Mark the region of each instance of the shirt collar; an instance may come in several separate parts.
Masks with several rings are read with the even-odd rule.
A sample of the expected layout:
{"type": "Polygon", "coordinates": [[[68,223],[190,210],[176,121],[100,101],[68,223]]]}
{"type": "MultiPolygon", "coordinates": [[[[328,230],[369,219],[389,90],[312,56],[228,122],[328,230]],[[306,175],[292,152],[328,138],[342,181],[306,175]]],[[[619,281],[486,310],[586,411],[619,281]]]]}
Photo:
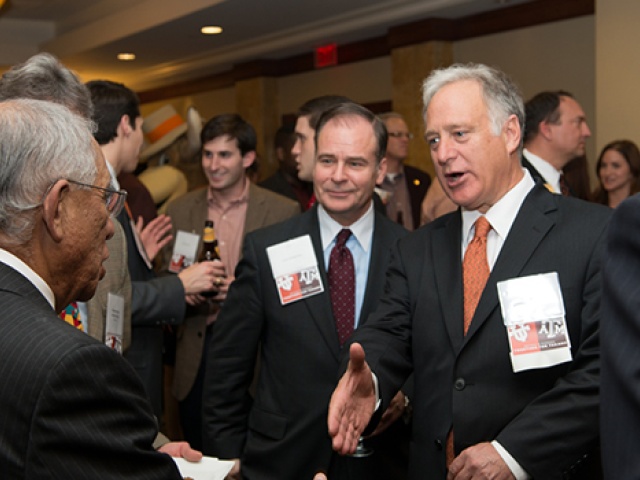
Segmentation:
{"type": "Polygon", "coordinates": [[[47,283],[30,267],[20,259],[8,251],[0,248],[0,261],[12,268],[21,274],[31,282],[45,298],[55,311],[55,298],[53,292],[47,283]]]}
{"type": "MultiPolygon", "coordinates": [[[[239,204],[248,202],[249,196],[250,182],[246,176],[244,176],[244,186],[242,191],[239,197],[228,202],[229,207],[239,204]]],[[[207,200],[209,206],[216,206],[221,207],[222,205],[219,200],[215,198],[214,194],[211,188],[207,188],[207,200]]]]}
{"type": "Polygon", "coordinates": [[[534,154],[525,148],[523,152],[527,159],[541,175],[548,184],[550,184],[555,190],[559,185],[559,180],[562,172],[557,170],[548,162],[542,158],[534,154]]]}
{"type": "Polygon", "coordinates": [[[111,183],[114,189],[119,190],[120,190],[120,185],[117,179],[117,176],[114,168],[109,162],[105,160],[105,162],[111,178],[111,183]]]}
{"type": "Polygon", "coordinates": [[[370,246],[373,233],[374,217],[373,202],[371,202],[367,211],[355,222],[349,226],[343,226],[330,217],[328,213],[320,203],[318,206],[318,216],[323,252],[328,247],[342,228],[347,228],[351,230],[353,236],[357,241],[363,250],[367,253],[370,246]]]}
{"type": "MultiPolygon", "coordinates": [[[[504,241],[506,238],[523,202],[528,194],[535,185],[535,183],[528,170],[523,168],[524,174],[523,178],[495,204],[488,210],[485,216],[498,236],[504,241]]],[[[482,214],[476,210],[471,211],[462,209],[463,245],[466,247],[473,237],[473,233],[472,229],[475,222],[482,214]]]]}

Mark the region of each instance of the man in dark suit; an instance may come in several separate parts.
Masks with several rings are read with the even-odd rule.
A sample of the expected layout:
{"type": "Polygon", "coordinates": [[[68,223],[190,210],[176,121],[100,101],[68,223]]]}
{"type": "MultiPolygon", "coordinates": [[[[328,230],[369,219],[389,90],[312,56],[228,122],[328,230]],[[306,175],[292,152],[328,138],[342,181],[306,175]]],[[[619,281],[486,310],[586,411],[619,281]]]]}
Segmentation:
{"type": "Polygon", "coordinates": [[[601,478],[601,473],[591,463],[598,445],[600,277],[603,241],[610,212],[595,205],[551,193],[535,182],[520,163],[521,133],[524,121],[523,103],[515,85],[503,73],[483,65],[456,65],[432,73],[423,85],[426,137],[439,179],[446,193],[461,209],[437,219],[399,242],[392,251],[385,292],[376,313],[354,336],[350,351],[351,362],[332,397],[328,424],[335,448],[342,453],[351,452],[375,408],[374,372],[382,408],[411,370],[415,381],[410,473],[412,479],[534,478],[538,479],[601,478]]]}
{"type": "Polygon", "coordinates": [[[535,182],[541,182],[551,191],[565,195],[576,196],[569,183],[564,177],[563,168],[572,160],[585,154],[585,147],[586,141],[591,135],[583,109],[570,93],[563,91],[546,91],[538,94],[528,101],[525,105],[524,151],[522,157],[522,165],[529,170],[535,182]]]}
{"type": "Polygon", "coordinates": [[[337,234],[343,229],[351,229],[346,245],[354,258],[356,293],[352,304],[355,312],[350,328],[365,322],[382,292],[383,280],[380,274],[387,262],[389,249],[393,242],[407,232],[374,210],[372,199],[375,183],[385,174],[386,129],[373,114],[359,105],[348,103],[331,108],[319,118],[315,137],[317,156],[313,170],[314,188],[318,203],[303,215],[247,235],[236,278],[213,331],[204,386],[204,451],[222,458],[240,459],[242,477],[246,479],[283,479],[308,478],[321,469],[329,472],[332,480],[346,478],[377,478],[375,472],[355,473],[366,464],[364,459],[342,459],[333,453],[326,429],[327,405],[337,377],[341,347],[331,299],[337,288],[330,289],[328,265],[337,234]],[[288,300],[287,287],[294,271],[314,271],[308,276],[315,289],[292,301],[288,300]],[[255,359],[261,359],[254,400],[249,392],[253,380],[255,359]],[[288,268],[281,263],[297,257],[301,262],[288,268]],[[299,251],[292,245],[302,245],[299,251]]]}
{"type": "MultiPolygon", "coordinates": [[[[126,238],[128,266],[132,284],[131,306],[132,324],[132,339],[130,347],[124,357],[133,365],[143,381],[157,417],[161,419],[162,407],[162,361],[163,339],[162,325],[177,325],[183,321],[186,308],[185,295],[193,294],[212,289],[219,272],[214,266],[207,262],[196,264],[184,270],[177,276],[156,277],[151,262],[156,254],[172,238],[161,235],[157,243],[144,244],[141,238],[146,238],[143,232],[138,232],[134,224],[134,220],[125,207],[118,217],[126,238]]],[[[101,148],[110,170],[113,185],[118,185],[117,176],[121,171],[132,171],[136,168],[143,137],[141,126],[143,121],[139,111],[139,102],[136,94],[122,84],[97,79],[87,84],[93,104],[93,116],[97,129],[94,135],[101,148]]],[[[163,222],[163,216],[157,218],[153,222],[163,222]]],[[[147,224],[144,229],[151,229],[153,225],[147,224]]]]}
{"type": "Polygon", "coordinates": [[[122,206],[123,194],[109,188],[110,178],[102,154],[92,138],[90,123],[60,105],[36,100],[13,100],[0,103],[0,138],[2,165],[0,183],[3,193],[0,205],[0,304],[4,313],[0,326],[0,383],[4,392],[0,395],[0,470],[4,478],[19,479],[71,478],[76,479],[181,479],[170,456],[154,451],[152,444],[157,432],[156,422],[134,370],[113,350],[62,321],[55,313],[74,300],[89,301],[105,271],[103,264],[109,254],[105,242],[114,233],[111,216],[122,206]]]}
{"type": "Polygon", "coordinates": [[[386,154],[387,164],[387,174],[379,185],[380,189],[384,191],[383,196],[387,214],[390,218],[411,231],[420,227],[421,205],[431,183],[431,178],[429,174],[417,168],[405,164],[409,151],[409,143],[413,137],[403,117],[394,111],[380,115],[380,119],[385,123],[389,136],[386,154]]]}
{"type": "Polygon", "coordinates": [[[638,456],[640,441],[637,433],[640,429],[640,388],[637,381],[640,371],[640,267],[640,195],[634,195],[619,205],[614,212],[610,226],[603,272],[602,315],[603,319],[601,330],[602,356],[601,414],[602,453],[605,478],[610,480],[640,478],[640,460],[638,456]]]}
{"type": "Polygon", "coordinates": [[[298,178],[297,163],[295,157],[292,153],[292,148],[296,141],[296,136],[292,126],[283,125],[277,130],[274,141],[275,152],[279,166],[278,170],[259,184],[262,187],[296,201],[300,204],[302,212],[308,208],[310,198],[313,192],[313,187],[311,182],[302,180],[298,178]]]}

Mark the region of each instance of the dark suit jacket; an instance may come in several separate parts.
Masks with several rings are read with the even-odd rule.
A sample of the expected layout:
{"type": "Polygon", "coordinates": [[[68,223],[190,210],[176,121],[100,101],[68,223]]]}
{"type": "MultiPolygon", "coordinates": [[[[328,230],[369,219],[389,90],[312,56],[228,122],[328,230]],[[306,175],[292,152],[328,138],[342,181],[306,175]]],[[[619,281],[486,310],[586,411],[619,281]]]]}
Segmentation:
{"type": "MultiPolygon", "coordinates": [[[[247,235],[236,279],[214,328],[208,359],[203,397],[204,435],[205,452],[223,458],[241,458],[244,479],[309,479],[320,469],[328,470],[333,457],[326,421],[330,396],[336,385],[341,351],[333,318],[324,263],[316,205],[304,214],[282,223],[247,235]],[[307,234],[311,237],[325,289],[323,293],[285,306],[281,305],[266,252],[266,247],[307,234]],[[252,406],[248,394],[260,345],[261,364],[255,400],[252,406]]],[[[359,321],[364,323],[383,292],[383,278],[381,274],[387,263],[390,245],[407,231],[376,212],[368,282],[359,321]]]]}
{"type": "Polygon", "coordinates": [[[431,183],[431,178],[429,174],[417,168],[408,165],[404,165],[405,180],[406,180],[411,206],[413,224],[415,230],[420,226],[421,206],[424,198],[431,183]]]}
{"type": "Polygon", "coordinates": [[[640,195],[635,195],[618,206],[613,216],[609,233],[603,277],[602,323],[601,330],[602,354],[601,415],[602,450],[605,478],[613,480],[640,478],[640,435],[640,385],[638,381],[640,372],[640,195]]]}
{"type": "MultiPolygon", "coordinates": [[[[384,407],[407,374],[413,369],[415,382],[410,474],[411,479],[443,479],[445,475],[445,446],[447,435],[453,424],[456,454],[476,443],[496,440],[536,479],[554,480],[577,469],[584,456],[591,453],[598,444],[600,276],[603,243],[609,211],[600,206],[550,193],[537,185],[523,203],[489,278],[467,335],[463,336],[463,292],[461,268],[461,216],[459,210],[439,218],[400,241],[393,250],[384,296],[376,312],[353,339],[362,343],[371,367],[378,377],[384,407]],[[509,356],[508,338],[501,314],[496,285],[498,281],[548,272],[558,272],[565,308],[573,361],[552,367],[513,373],[509,356]]],[[[586,468],[574,478],[589,478],[586,468]]],[[[596,469],[589,472],[599,477],[596,469]]]]}
{"type": "MultiPolygon", "coordinates": [[[[189,307],[183,324],[178,329],[176,337],[176,361],[173,388],[173,393],[179,401],[183,401],[193,387],[202,359],[205,338],[206,322],[209,310],[207,305],[196,307],[189,307]]],[[[250,183],[248,207],[242,235],[252,231],[287,219],[300,213],[299,205],[279,195],[250,183]]],[[[174,239],[178,230],[201,233],[208,214],[206,188],[193,191],[177,199],[168,206],[167,213],[172,219],[174,239]]],[[[166,250],[167,268],[173,246],[169,245],[166,250]]],[[[197,249],[201,250],[201,241],[197,249]]]]}
{"type": "Polygon", "coordinates": [[[142,386],[132,368],[114,351],[60,320],[45,299],[30,282],[12,268],[0,263],[0,303],[3,313],[0,325],[0,469],[2,478],[42,480],[51,479],[181,479],[171,457],[153,450],[152,443],[157,432],[156,423],[142,386]]]}
{"type": "Polygon", "coordinates": [[[148,267],[137,249],[131,223],[124,209],[118,218],[123,228],[127,244],[128,265],[132,283],[131,306],[131,344],[125,356],[139,375],[149,395],[156,414],[160,419],[162,411],[161,405],[162,393],[162,359],[163,341],[162,324],[176,325],[183,321],[186,308],[183,285],[177,276],[156,277],[155,272],[148,267]]]}

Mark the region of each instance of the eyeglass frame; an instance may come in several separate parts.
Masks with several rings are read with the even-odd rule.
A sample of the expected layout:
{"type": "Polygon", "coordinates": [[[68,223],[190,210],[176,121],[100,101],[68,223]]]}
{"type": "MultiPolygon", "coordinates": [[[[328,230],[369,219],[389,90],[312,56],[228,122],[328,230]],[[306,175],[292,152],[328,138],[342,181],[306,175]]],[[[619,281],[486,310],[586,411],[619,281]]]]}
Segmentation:
{"type": "Polygon", "coordinates": [[[111,188],[106,188],[81,182],[66,178],[60,178],[52,183],[43,196],[44,199],[51,189],[58,181],[63,180],[76,185],[86,188],[96,189],[102,191],[104,195],[105,206],[110,216],[113,218],[117,217],[123,209],[128,193],[126,190],[118,190],[111,188]],[[109,204],[112,198],[117,195],[117,198],[114,205],[110,210],[109,204]]]}
{"type": "Polygon", "coordinates": [[[411,132],[387,132],[389,137],[397,138],[401,138],[405,137],[410,140],[411,140],[415,137],[414,136],[411,132]]]}

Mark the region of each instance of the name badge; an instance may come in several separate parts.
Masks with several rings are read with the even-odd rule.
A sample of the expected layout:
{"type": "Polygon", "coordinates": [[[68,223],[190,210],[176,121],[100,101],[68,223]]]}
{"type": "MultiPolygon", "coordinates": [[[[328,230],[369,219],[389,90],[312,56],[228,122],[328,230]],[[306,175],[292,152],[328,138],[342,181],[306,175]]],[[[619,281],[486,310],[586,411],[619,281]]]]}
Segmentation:
{"type": "Polygon", "coordinates": [[[105,329],[105,344],[122,355],[123,349],[124,314],[124,297],[120,295],[112,293],[108,293],[105,329]]]}
{"type": "Polygon", "coordinates": [[[267,254],[282,306],[293,302],[298,301],[323,292],[324,290],[321,277],[311,239],[309,235],[304,235],[267,248],[267,254]]]}
{"type": "Polygon", "coordinates": [[[168,270],[174,273],[180,273],[181,271],[194,263],[196,258],[200,236],[200,235],[180,230],[176,234],[172,256],[172,258],[168,270]]]}
{"type": "Polygon", "coordinates": [[[509,341],[511,361],[514,372],[548,367],[571,361],[570,340],[567,329],[564,305],[557,272],[549,273],[511,279],[497,284],[502,314],[509,341]]]}

